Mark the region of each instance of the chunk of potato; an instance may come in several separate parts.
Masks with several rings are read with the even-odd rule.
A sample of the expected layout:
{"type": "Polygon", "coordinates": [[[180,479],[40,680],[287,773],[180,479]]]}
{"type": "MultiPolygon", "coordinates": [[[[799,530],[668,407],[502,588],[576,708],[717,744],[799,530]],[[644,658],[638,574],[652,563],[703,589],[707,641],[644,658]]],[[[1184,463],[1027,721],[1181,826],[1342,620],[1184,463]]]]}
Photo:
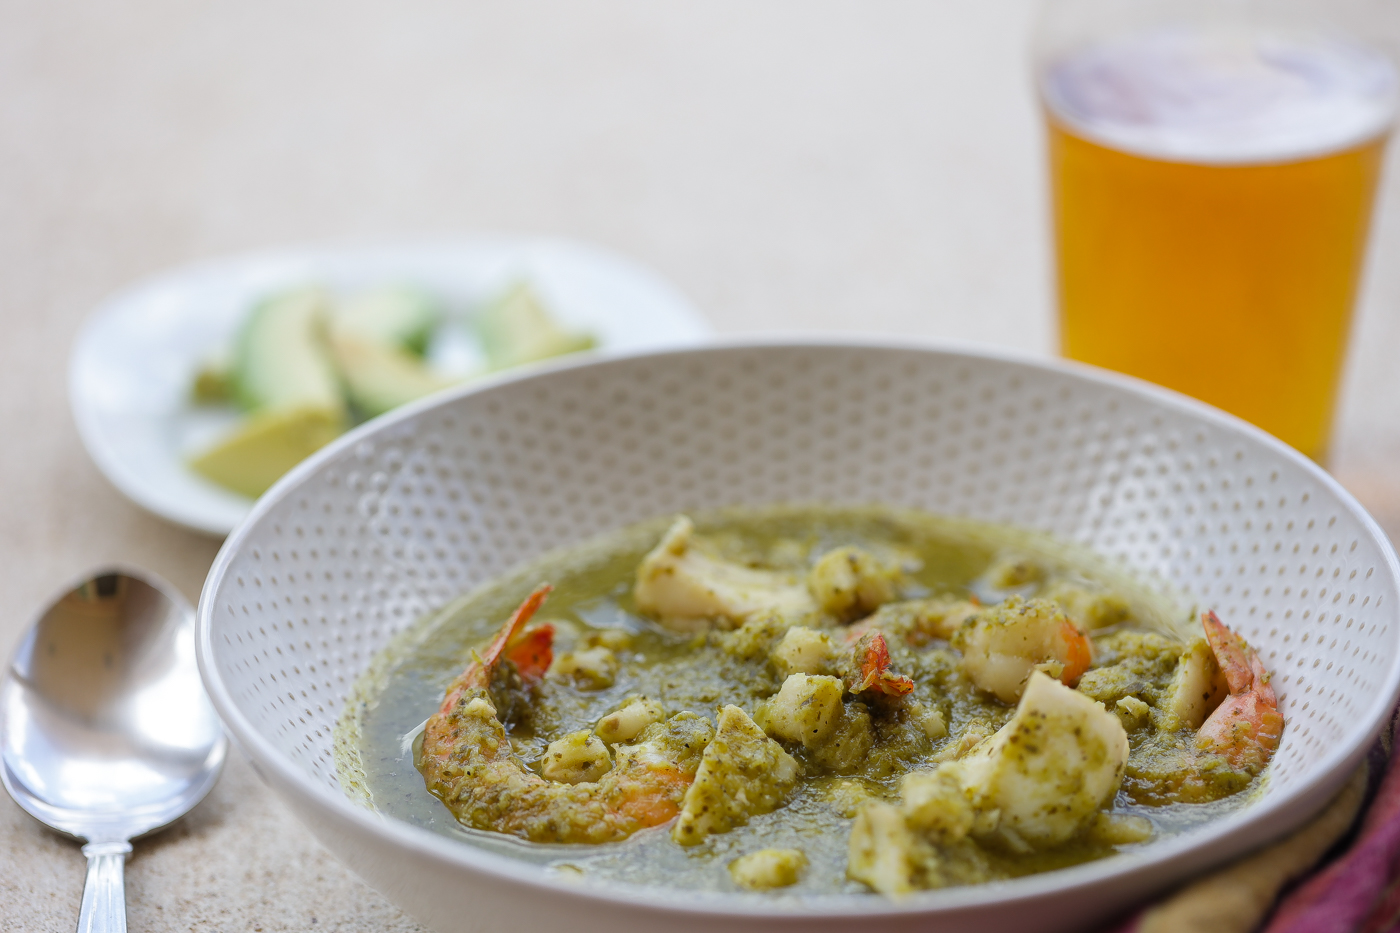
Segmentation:
{"type": "Polygon", "coordinates": [[[769,652],[791,627],[791,621],[775,610],[763,610],[751,615],[737,628],[722,635],[720,641],[721,648],[727,653],[746,660],[757,658],[769,652]]]}
{"type": "Polygon", "coordinates": [[[563,653],[555,657],[548,673],[553,677],[569,681],[581,689],[592,690],[604,689],[613,685],[620,664],[612,651],[602,646],[597,646],[576,651],[563,653]]]}
{"type": "Polygon", "coordinates": [[[845,818],[854,818],[862,807],[873,800],[877,799],[865,785],[856,781],[844,780],[837,783],[826,785],[822,790],[822,799],[845,818]]]}
{"type": "Polygon", "coordinates": [[[672,838],[680,845],[696,845],[712,834],[722,833],[747,822],[750,817],[770,812],[783,804],[800,775],[800,766],[777,743],[767,737],[740,707],[728,705],[720,709],[715,737],[705,749],[694,780],[684,796],[679,817],[672,831],[672,838]]]}
{"type": "Polygon", "coordinates": [[[942,712],[937,709],[927,706],[917,701],[908,702],[908,713],[928,738],[935,741],[944,737],[948,734],[947,722],[942,712]]]}
{"type": "Polygon", "coordinates": [[[892,895],[902,895],[912,891],[915,868],[915,841],[900,810],[886,803],[872,802],[860,810],[852,827],[848,843],[848,878],[864,883],[877,892],[892,895]]]}
{"type": "Polygon", "coordinates": [[[631,699],[620,708],[600,719],[594,731],[608,746],[630,741],[643,731],[648,725],[665,720],[665,712],[660,704],[644,697],[631,699]]]}
{"type": "Polygon", "coordinates": [[[942,842],[950,842],[962,839],[972,831],[976,818],[974,803],[968,789],[960,778],[960,771],[953,767],[941,767],[933,771],[911,772],[903,777],[900,787],[904,814],[909,827],[927,834],[942,842]]]}
{"type": "Polygon", "coordinates": [[[615,652],[626,650],[632,646],[634,638],[632,634],[625,629],[617,628],[606,628],[590,632],[584,637],[585,647],[595,647],[600,646],[615,652]]]}
{"type": "Polygon", "coordinates": [[[821,744],[812,750],[812,757],[821,766],[837,774],[850,774],[859,768],[874,745],[875,737],[870,714],[861,702],[842,705],[840,720],[832,734],[821,744]]]}
{"type": "Polygon", "coordinates": [[[1131,696],[1124,696],[1118,700],[1114,706],[1113,711],[1117,714],[1125,729],[1136,729],[1150,723],[1151,707],[1139,698],[1131,696]]]}
{"type": "Polygon", "coordinates": [[[835,652],[833,642],[827,634],[804,626],[790,627],[770,653],[770,660],[779,676],[786,677],[796,674],[817,674],[828,673],[835,652]]]}
{"type": "Polygon", "coordinates": [[[550,743],[546,750],[541,769],[542,776],[549,780],[569,784],[576,784],[596,781],[611,769],[612,761],[607,747],[601,739],[586,731],[577,731],[550,743]]]}
{"type": "Polygon", "coordinates": [[[803,851],[796,849],[763,849],[741,857],[730,863],[728,870],[735,883],[750,890],[765,890],[789,886],[797,882],[809,862],[803,851]]]}
{"type": "Polygon", "coordinates": [[[808,575],[808,587],[821,610],[844,619],[854,619],[874,611],[882,605],[895,599],[901,571],[898,565],[884,561],[860,548],[848,546],[832,550],[821,557],[808,575]]]}
{"type": "Polygon", "coordinates": [[[1152,823],[1146,818],[1141,816],[1100,812],[1089,828],[1089,836],[1093,841],[1113,846],[1139,843],[1151,839],[1154,834],[1152,823]]]}
{"type": "Polygon", "coordinates": [[[760,707],[758,723],[767,734],[782,741],[799,742],[809,749],[825,744],[841,722],[843,686],[838,678],[826,675],[811,675],[799,673],[787,677],[778,693],[760,707]]]}

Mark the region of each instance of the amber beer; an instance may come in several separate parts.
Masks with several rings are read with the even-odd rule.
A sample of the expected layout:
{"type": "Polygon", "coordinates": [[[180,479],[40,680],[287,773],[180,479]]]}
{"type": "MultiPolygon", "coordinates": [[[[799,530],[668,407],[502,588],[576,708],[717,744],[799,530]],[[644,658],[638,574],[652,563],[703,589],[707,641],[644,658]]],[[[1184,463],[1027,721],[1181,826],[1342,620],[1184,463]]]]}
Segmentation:
{"type": "Polygon", "coordinates": [[[1122,40],[1052,63],[1041,75],[1048,120],[1062,350],[1070,358],[1129,373],[1195,396],[1249,420],[1317,460],[1324,458],[1385,142],[1394,110],[1396,78],[1389,60],[1354,46],[1174,32],[1122,40]]]}

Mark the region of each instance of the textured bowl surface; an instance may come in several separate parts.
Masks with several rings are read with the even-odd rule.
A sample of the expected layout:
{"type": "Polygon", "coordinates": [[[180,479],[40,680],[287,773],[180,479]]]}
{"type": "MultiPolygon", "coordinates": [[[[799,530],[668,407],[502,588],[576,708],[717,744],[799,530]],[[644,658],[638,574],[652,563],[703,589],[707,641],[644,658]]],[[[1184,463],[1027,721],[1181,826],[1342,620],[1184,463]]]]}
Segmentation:
{"type": "Polygon", "coordinates": [[[1344,781],[1380,728],[1400,689],[1400,631],[1396,557],[1376,525],[1325,473],[1281,444],[1227,415],[1159,389],[1091,370],[974,351],[819,343],[727,346],[610,359],[492,383],[400,411],[347,436],[283,479],[227,541],[207,581],[199,609],[199,658],[209,690],[230,729],[262,773],[327,845],[375,887],[438,929],[597,929],[704,929],[723,916],[728,929],[837,928],[881,913],[885,929],[1054,930],[1080,928],[1180,879],[1286,832],[1315,812],[1344,781]],[[789,900],[588,887],[376,815],[347,799],[337,784],[331,737],[349,687],[391,636],[446,600],[549,549],[642,519],[679,510],[783,502],[891,503],[1044,530],[1114,558],[1185,599],[1216,610],[1256,646],[1274,675],[1287,726],[1263,796],[1232,816],[1128,855],[1015,881],[922,894],[899,902],[849,896],[789,900]]]}

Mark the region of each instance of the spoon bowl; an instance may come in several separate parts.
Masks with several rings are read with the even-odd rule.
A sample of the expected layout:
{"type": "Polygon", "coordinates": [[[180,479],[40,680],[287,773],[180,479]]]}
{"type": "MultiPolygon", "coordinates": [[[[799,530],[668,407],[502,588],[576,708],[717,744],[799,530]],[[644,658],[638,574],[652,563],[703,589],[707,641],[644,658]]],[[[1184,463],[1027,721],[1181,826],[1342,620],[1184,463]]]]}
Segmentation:
{"type": "Polygon", "coordinates": [[[51,602],[21,641],[0,689],[0,779],[17,804],[51,828],[83,840],[90,864],[79,929],[125,929],[121,882],[123,861],[132,839],[172,823],[199,802],[215,784],[227,752],[223,728],[204,691],[195,661],[192,607],[162,580],[124,568],[101,570],[51,602]]]}

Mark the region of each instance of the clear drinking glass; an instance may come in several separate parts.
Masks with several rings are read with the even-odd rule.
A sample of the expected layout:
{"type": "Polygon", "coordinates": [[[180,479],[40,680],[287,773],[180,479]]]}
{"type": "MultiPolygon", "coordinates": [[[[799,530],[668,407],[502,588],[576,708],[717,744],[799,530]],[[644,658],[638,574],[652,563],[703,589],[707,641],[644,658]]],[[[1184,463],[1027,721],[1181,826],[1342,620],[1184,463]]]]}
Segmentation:
{"type": "Polygon", "coordinates": [[[1359,7],[1337,0],[1318,2],[1195,0],[1051,0],[1043,6],[1034,61],[1048,130],[1062,352],[1068,357],[1135,375],[1198,397],[1247,419],[1317,460],[1324,458],[1386,140],[1394,121],[1400,81],[1391,58],[1370,41],[1378,24],[1359,7]]]}

